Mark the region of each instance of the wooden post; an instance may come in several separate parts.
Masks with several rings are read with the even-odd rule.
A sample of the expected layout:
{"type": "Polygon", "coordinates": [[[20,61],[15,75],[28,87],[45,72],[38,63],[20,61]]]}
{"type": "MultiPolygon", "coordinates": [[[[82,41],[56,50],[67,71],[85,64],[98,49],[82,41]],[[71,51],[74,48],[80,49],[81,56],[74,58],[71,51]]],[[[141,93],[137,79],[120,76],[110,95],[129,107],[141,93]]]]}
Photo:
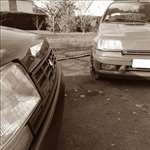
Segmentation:
{"type": "Polygon", "coordinates": [[[10,11],[17,11],[17,0],[11,0],[7,1],[9,2],[9,7],[10,11]]]}

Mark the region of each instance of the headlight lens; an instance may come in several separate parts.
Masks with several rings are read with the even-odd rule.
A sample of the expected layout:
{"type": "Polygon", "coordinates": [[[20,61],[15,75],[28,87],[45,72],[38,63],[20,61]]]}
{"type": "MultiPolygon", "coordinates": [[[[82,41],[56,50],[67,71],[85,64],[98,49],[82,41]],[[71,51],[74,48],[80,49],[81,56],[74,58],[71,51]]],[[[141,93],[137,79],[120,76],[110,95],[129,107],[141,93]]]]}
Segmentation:
{"type": "Polygon", "coordinates": [[[39,43],[40,44],[34,45],[34,46],[30,48],[31,54],[36,57],[37,53],[38,54],[42,47],[43,43],[43,41],[39,43]]]}
{"type": "Polygon", "coordinates": [[[117,40],[99,40],[97,43],[97,49],[104,50],[122,50],[122,45],[121,41],[117,40]]]}
{"type": "Polygon", "coordinates": [[[0,105],[0,149],[12,138],[21,127],[25,125],[26,122],[30,116],[40,100],[41,99],[32,82],[21,66],[18,64],[11,63],[1,68],[0,73],[0,90],[1,94],[0,105]]]}

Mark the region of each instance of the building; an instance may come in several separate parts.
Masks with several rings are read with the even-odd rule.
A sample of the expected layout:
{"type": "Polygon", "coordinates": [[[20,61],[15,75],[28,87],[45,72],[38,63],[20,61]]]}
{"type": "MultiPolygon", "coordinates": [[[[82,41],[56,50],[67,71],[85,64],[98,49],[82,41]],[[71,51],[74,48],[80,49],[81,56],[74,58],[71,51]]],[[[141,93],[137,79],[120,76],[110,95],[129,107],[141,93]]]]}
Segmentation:
{"type": "Polygon", "coordinates": [[[0,0],[0,11],[7,12],[5,11],[10,12],[20,12],[29,13],[33,13],[33,5],[32,0],[0,0]]]}
{"type": "Polygon", "coordinates": [[[33,4],[32,0],[0,0],[0,24],[1,26],[5,26],[10,27],[17,28],[25,30],[46,30],[47,25],[46,18],[47,20],[47,16],[44,14],[38,13],[34,13],[33,8],[33,4]]]}

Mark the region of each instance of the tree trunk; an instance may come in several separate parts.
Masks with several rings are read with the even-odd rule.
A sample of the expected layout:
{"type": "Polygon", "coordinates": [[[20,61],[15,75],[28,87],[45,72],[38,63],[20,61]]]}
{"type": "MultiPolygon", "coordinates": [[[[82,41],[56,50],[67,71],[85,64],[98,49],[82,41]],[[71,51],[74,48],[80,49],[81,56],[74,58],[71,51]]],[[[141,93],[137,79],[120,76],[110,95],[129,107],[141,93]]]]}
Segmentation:
{"type": "Polygon", "coordinates": [[[52,28],[54,34],[55,30],[55,16],[53,16],[53,30],[52,28]]]}

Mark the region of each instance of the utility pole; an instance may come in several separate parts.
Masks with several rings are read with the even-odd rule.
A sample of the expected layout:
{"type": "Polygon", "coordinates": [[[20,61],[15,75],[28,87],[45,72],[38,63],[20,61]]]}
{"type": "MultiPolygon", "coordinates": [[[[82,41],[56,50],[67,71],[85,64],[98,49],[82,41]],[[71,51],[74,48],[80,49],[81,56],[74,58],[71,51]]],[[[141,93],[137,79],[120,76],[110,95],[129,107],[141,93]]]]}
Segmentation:
{"type": "Polygon", "coordinates": [[[13,12],[15,11],[16,13],[17,9],[17,0],[8,0],[9,4],[10,11],[14,11],[13,12]]]}

